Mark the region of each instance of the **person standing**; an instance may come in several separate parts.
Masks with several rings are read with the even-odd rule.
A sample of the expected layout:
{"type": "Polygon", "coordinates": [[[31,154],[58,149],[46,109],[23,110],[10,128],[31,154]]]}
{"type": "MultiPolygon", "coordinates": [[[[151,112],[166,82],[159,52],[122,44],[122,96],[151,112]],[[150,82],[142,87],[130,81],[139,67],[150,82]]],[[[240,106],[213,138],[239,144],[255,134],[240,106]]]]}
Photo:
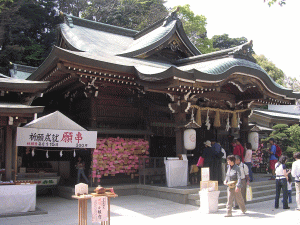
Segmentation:
{"type": "Polygon", "coordinates": [[[86,182],[87,183],[89,183],[88,179],[85,174],[84,169],[85,171],[85,162],[80,158],[82,157],[78,157],[78,163],[77,161],[76,167],[78,170],[77,179],[77,183],[79,183],[81,175],[82,175],[82,176],[86,182]]]}
{"type": "Polygon", "coordinates": [[[287,157],[285,156],[281,156],[279,161],[275,164],[276,183],[276,189],[275,204],[275,208],[278,209],[279,207],[279,201],[281,189],[282,189],[283,195],[283,209],[289,209],[288,202],[287,203],[288,195],[287,187],[288,173],[291,172],[287,170],[285,164],[287,160],[287,157]]]}
{"type": "Polygon", "coordinates": [[[269,159],[270,165],[270,169],[272,173],[272,175],[270,179],[268,180],[275,180],[275,165],[278,161],[277,157],[275,156],[276,152],[276,148],[275,141],[272,137],[271,139],[270,137],[269,142],[271,146],[270,150],[268,152],[270,155],[269,159]]]}
{"type": "Polygon", "coordinates": [[[244,159],[245,163],[248,167],[249,173],[249,181],[252,182],[253,180],[252,165],[252,147],[251,143],[246,143],[245,149],[246,149],[245,153],[245,157],[244,159]]]}
{"type": "Polygon", "coordinates": [[[296,202],[297,206],[296,210],[300,211],[300,152],[296,152],[295,154],[294,152],[294,157],[296,161],[293,162],[292,167],[291,173],[294,178],[295,176],[295,180],[296,198],[296,202]]]}
{"type": "Polygon", "coordinates": [[[236,141],[235,142],[236,146],[235,146],[233,151],[233,155],[237,155],[241,157],[242,162],[244,162],[244,148],[241,143],[241,139],[239,138],[234,140],[236,141]]]}
{"type": "Polygon", "coordinates": [[[205,143],[204,141],[205,149],[203,151],[202,158],[204,158],[204,162],[203,167],[209,167],[210,175],[210,180],[212,180],[213,176],[212,172],[213,168],[213,163],[214,165],[213,159],[214,161],[214,155],[211,147],[211,143],[208,139],[205,143]]]}
{"type": "Polygon", "coordinates": [[[221,145],[218,143],[217,143],[215,139],[212,139],[211,142],[212,147],[211,148],[214,155],[213,161],[212,174],[212,180],[219,181],[217,182],[222,183],[223,179],[222,178],[222,158],[223,154],[221,145]]]}
{"type": "Polygon", "coordinates": [[[246,213],[246,209],[244,201],[241,192],[242,183],[241,182],[241,173],[240,169],[235,163],[236,159],[234,155],[230,155],[228,156],[227,157],[227,164],[228,162],[226,177],[226,178],[223,184],[228,186],[227,191],[227,203],[226,207],[227,209],[227,213],[224,217],[231,217],[232,215],[232,209],[234,198],[242,211],[243,215],[244,214],[246,213]]]}
{"type": "MultiPolygon", "coordinates": [[[[235,156],[235,164],[239,166],[241,174],[241,192],[243,199],[246,205],[246,191],[247,183],[249,186],[249,171],[247,165],[241,162],[241,160],[240,156],[236,155],[235,156]]],[[[237,208],[237,205],[235,205],[235,208],[237,208]]]]}

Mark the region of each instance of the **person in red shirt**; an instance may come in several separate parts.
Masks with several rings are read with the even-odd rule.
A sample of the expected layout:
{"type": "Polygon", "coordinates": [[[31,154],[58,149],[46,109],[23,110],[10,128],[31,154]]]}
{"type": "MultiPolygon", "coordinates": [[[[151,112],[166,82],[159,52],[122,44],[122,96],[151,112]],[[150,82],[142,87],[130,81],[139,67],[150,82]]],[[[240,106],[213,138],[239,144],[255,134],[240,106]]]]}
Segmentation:
{"type": "Polygon", "coordinates": [[[233,151],[233,155],[237,155],[241,157],[243,164],[244,162],[244,148],[241,144],[241,139],[239,138],[237,139],[235,139],[236,146],[235,146],[233,151]]]}

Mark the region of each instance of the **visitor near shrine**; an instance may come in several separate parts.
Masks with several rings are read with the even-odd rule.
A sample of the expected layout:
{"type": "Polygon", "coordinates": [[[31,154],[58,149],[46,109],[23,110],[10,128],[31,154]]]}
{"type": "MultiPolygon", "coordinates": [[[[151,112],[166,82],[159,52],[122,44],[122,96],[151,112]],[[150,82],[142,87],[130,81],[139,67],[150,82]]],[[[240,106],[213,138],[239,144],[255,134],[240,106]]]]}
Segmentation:
{"type": "Polygon", "coordinates": [[[274,138],[270,138],[269,141],[269,142],[271,146],[270,150],[268,152],[270,155],[269,160],[270,164],[270,168],[272,175],[270,179],[271,180],[275,180],[275,164],[277,163],[278,159],[275,155],[276,153],[276,147],[274,138]]]}
{"type": "Polygon", "coordinates": [[[76,167],[78,169],[77,178],[77,183],[81,182],[80,181],[81,176],[82,176],[88,185],[89,181],[85,174],[85,162],[80,158],[82,157],[78,157],[78,161],[76,167]]]}
{"type": "Polygon", "coordinates": [[[282,189],[283,195],[283,209],[291,209],[289,208],[287,200],[288,200],[288,196],[287,183],[289,170],[287,170],[285,163],[286,163],[288,158],[285,156],[281,156],[279,161],[275,164],[276,183],[276,189],[275,204],[275,208],[278,209],[279,207],[279,201],[281,189],[282,189]]]}
{"type": "Polygon", "coordinates": [[[222,147],[221,146],[219,143],[217,143],[215,139],[212,139],[211,142],[212,147],[212,151],[214,155],[213,165],[212,172],[212,180],[219,181],[217,182],[221,183],[223,182],[222,175],[222,158],[224,154],[222,151],[222,147]]]}
{"type": "MultiPolygon", "coordinates": [[[[246,188],[248,184],[249,186],[249,171],[248,166],[241,162],[241,160],[240,156],[236,155],[235,156],[235,164],[239,166],[241,173],[241,190],[242,196],[244,200],[245,204],[246,202],[246,188]]],[[[234,206],[237,207],[237,205],[234,206]]]]}
{"type": "Polygon", "coordinates": [[[244,161],[244,148],[241,143],[241,139],[239,138],[237,139],[235,139],[235,144],[236,144],[233,151],[233,155],[237,155],[241,157],[243,163],[244,161]]]}
{"type": "Polygon", "coordinates": [[[249,174],[249,181],[252,182],[253,180],[252,164],[252,156],[253,154],[252,147],[251,143],[246,143],[245,146],[245,156],[244,160],[246,165],[248,166],[249,174]]]}
{"type": "Polygon", "coordinates": [[[296,152],[295,154],[294,152],[294,157],[296,161],[294,163],[293,161],[291,173],[292,175],[295,179],[296,198],[296,202],[297,206],[296,210],[300,211],[300,152],[296,152]]]}
{"type": "Polygon", "coordinates": [[[232,211],[233,203],[234,199],[237,203],[243,214],[247,213],[246,212],[246,209],[244,200],[241,193],[242,184],[241,177],[241,172],[239,166],[235,164],[236,159],[234,155],[231,155],[227,157],[227,164],[228,162],[226,177],[224,184],[228,186],[227,191],[227,203],[226,207],[227,209],[227,213],[224,217],[231,217],[232,215],[232,211]]]}

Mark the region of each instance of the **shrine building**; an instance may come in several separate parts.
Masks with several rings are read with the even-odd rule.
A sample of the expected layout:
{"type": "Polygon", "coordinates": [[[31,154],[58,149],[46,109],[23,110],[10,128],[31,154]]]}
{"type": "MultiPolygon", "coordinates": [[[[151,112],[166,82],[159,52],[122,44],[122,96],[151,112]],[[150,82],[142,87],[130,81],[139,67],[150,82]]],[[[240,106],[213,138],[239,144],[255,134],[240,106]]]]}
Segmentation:
{"type": "Polygon", "coordinates": [[[88,20],[64,14],[64,22],[58,26],[58,41],[49,55],[42,64],[28,79],[34,81],[46,81],[51,83],[43,93],[43,98],[36,99],[32,105],[45,105],[45,114],[58,110],[88,130],[97,131],[99,139],[111,138],[112,142],[118,138],[133,138],[142,139],[149,143],[147,150],[150,156],[157,157],[174,156],[189,152],[184,146],[183,133],[189,127],[195,128],[197,132],[197,146],[195,151],[203,146],[203,142],[214,137],[224,148],[228,148],[231,141],[228,137],[239,137],[246,141],[249,130],[248,119],[254,107],[270,104],[283,105],[293,105],[300,95],[275,83],[272,79],[256,62],[249,49],[252,45],[252,41],[236,47],[207,54],[202,54],[191,42],[184,31],[182,23],[174,11],[169,16],[158,21],[154,24],[141,31],[133,30],[88,20]]]}

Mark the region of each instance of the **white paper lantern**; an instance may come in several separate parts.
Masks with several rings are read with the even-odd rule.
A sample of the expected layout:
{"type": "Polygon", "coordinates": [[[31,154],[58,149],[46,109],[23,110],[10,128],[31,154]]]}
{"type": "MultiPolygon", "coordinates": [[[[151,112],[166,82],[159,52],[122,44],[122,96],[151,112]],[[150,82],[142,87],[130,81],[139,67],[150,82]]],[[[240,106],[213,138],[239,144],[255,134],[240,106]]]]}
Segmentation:
{"type": "Polygon", "coordinates": [[[184,145],[185,149],[190,150],[194,150],[196,147],[196,131],[193,129],[188,129],[184,131],[184,145]]]}
{"type": "Polygon", "coordinates": [[[258,149],[259,141],[259,134],[256,132],[250,132],[248,136],[248,142],[251,143],[252,147],[252,150],[256,150],[258,149]]]}

